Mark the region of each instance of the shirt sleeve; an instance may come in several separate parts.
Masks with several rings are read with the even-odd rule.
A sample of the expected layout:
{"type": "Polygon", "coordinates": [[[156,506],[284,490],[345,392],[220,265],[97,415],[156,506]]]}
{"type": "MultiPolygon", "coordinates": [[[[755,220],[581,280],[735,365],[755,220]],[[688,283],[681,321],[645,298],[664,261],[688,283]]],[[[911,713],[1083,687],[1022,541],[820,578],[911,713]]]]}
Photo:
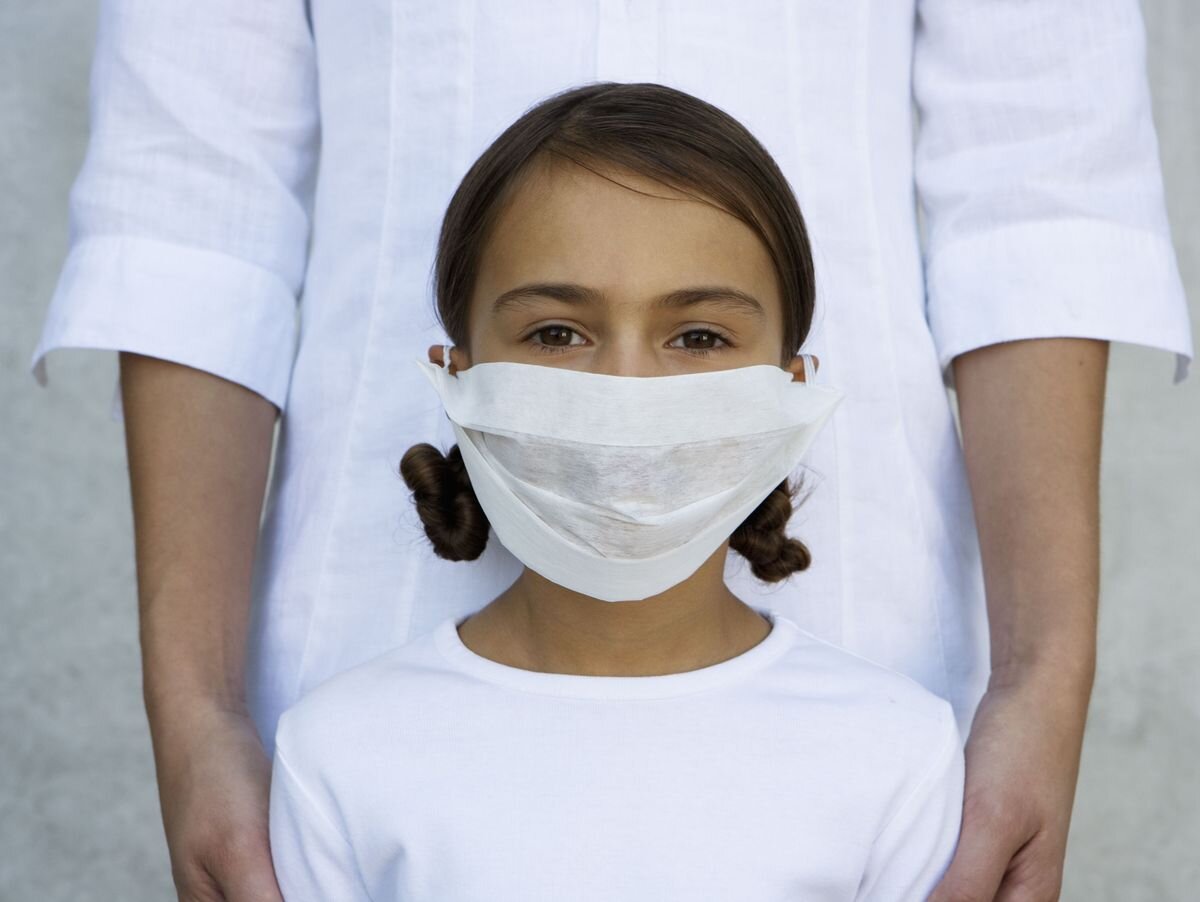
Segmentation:
{"type": "Polygon", "coordinates": [[[314,902],[318,900],[338,900],[342,902],[371,902],[350,844],[329,816],[324,813],[276,745],[270,788],[269,817],[269,838],[275,876],[285,902],[314,902]]]}
{"type": "MultiPolygon", "coordinates": [[[[40,386],[48,383],[44,357],[53,349],[68,347],[126,350],[202,369],[244,385],[284,409],[298,334],[297,301],[304,277],[320,134],[314,45],[305,0],[101,0],[90,79],[89,106],[90,133],[84,159],[69,193],[69,246],[29,368],[40,386]]],[[[122,420],[118,379],[111,417],[122,420]]]]}
{"type": "Polygon", "coordinates": [[[918,0],[912,76],[918,119],[914,175],[925,231],[926,313],[947,388],[953,386],[952,357],[991,343],[1042,337],[1080,337],[1131,342],[1175,352],[1174,384],[1186,378],[1193,351],[1187,304],[1170,235],[1145,62],[1145,31],[1137,0],[1043,0],[1027,3],[918,0]]]}
{"type": "Polygon", "coordinates": [[[964,791],[965,769],[963,746],[951,706],[946,703],[941,739],[928,767],[905,798],[889,817],[872,846],[856,898],[857,902],[894,902],[898,900],[925,900],[945,874],[957,847],[964,791]]]}

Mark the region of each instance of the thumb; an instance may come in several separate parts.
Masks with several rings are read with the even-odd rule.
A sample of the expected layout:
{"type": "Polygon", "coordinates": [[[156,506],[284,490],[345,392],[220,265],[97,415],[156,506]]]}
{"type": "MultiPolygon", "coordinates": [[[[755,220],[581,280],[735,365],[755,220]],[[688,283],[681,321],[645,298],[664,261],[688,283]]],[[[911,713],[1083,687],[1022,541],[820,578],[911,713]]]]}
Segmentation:
{"type": "Polygon", "coordinates": [[[223,873],[213,875],[219,884],[226,900],[230,902],[284,902],[275,874],[269,848],[258,843],[252,843],[243,847],[233,859],[226,859],[223,863],[223,873]]]}
{"type": "Polygon", "coordinates": [[[998,819],[984,815],[968,818],[965,808],[958,842],[951,862],[941,880],[926,902],[992,902],[1010,863],[1020,844],[998,819]]]}

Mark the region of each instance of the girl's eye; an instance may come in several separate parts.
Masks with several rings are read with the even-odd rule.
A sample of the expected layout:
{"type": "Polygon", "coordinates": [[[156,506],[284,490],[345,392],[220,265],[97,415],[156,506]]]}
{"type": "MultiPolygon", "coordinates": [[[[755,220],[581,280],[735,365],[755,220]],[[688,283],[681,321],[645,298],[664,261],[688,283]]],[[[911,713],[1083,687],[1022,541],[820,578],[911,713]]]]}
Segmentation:
{"type": "Polygon", "coordinates": [[[687,331],[678,337],[686,340],[687,336],[703,336],[701,348],[680,348],[691,354],[702,357],[707,356],[714,350],[720,350],[721,347],[712,343],[719,340],[725,348],[730,342],[721,334],[711,329],[697,329],[687,331]]]}
{"type": "MultiPolygon", "coordinates": [[[[569,334],[579,334],[574,330],[563,325],[552,325],[536,330],[527,337],[526,342],[544,334],[550,336],[550,341],[532,341],[533,346],[541,353],[559,353],[583,343],[570,343],[569,334]]],[[[730,344],[722,334],[710,329],[694,329],[681,334],[676,340],[682,339],[686,340],[689,336],[701,336],[701,347],[680,347],[679,349],[695,356],[706,357],[713,351],[730,344]],[[715,345],[717,341],[722,342],[721,346],[715,345]]]]}
{"type": "Polygon", "coordinates": [[[551,338],[549,344],[539,341],[533,342],[533,346],[540,352],[547,353],[559,353],[574,345],[569,343],[561,344],[559,337],[564,333],[578,334],[572,328],[561,325],[551,325],[537,330],[529,335],[526,340],[545,333],[557,333],[556,337],[551,338]]]}

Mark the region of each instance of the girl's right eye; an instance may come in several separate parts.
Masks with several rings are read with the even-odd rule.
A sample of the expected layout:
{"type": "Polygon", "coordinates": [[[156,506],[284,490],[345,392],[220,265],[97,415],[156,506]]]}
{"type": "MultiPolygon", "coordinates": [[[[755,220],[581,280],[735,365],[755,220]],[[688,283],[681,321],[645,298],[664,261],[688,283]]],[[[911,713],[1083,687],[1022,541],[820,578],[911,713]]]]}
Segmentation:
{"type": "MultiPolygon", "coordinates": [[[[561,353],[570,347],[579,346],[572,344],[565,344],[561,345],[551,344],[547,344],[541,341],[531,342],[538,352],[545,353],[561,353]]],[[[538,329],[531,333],[525,340],[528,341],[538,335],[545,333],[569,333],[578,334],[572,329],[563,325],[552,325],[538,329]]]]}

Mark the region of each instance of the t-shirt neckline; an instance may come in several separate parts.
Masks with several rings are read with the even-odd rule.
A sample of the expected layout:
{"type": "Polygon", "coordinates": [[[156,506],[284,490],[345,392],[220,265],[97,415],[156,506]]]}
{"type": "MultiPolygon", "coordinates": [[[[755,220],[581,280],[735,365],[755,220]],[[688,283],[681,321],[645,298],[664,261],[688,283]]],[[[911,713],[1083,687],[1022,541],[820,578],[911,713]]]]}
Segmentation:
{"type": "Polygon", "coordinates": [[[434,640],[438,651],[455,668],[485,681],[523,691],[551,695],[603,699],[625,699],[656,698],[687,694],[726,685],[767,666],[794,643],[797,632],[796,624],[776,610],[749,605],[771,623],[771,630],[759,643],[733,658],[690,671],[656,675],[636,676],[586,675],[532,671],[507,665],[478,654],[464,644],[456,628],[470,615],[446,617],[434,630],[434,640]]]}

